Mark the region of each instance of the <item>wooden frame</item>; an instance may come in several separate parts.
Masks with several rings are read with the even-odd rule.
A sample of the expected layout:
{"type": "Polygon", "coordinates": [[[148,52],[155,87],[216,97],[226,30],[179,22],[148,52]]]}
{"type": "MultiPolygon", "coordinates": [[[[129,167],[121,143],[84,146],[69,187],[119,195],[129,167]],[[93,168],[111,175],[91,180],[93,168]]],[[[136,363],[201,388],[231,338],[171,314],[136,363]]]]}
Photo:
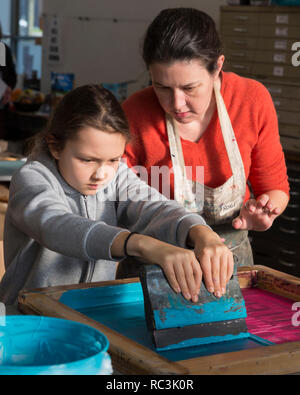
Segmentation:
{"type": "MultiPolygon", "coordinates": [[[[109,352],[115,369],[124,374],[284,374],[300,372],[300,341],[255,348],[246,350],[212,355],[175,362],[171,362],[149,349],[61,303],[59,300],[64,292],[74,289],[82,289],[138,282],[139,278],[122,280],[66,286],[62,286],[19,292],[18,305],[20,311],[26,314],[44,315],[72,320],[87,324],[99,330],[108,337],[110,344],[109,352]]],[[[241,288],[257,287],[282,296],[294,301],[300,301],[300,278],[295,277],[266,267],[257,265],[250,268],[243,267],[238,269],[239,280],[241,288]]]]}

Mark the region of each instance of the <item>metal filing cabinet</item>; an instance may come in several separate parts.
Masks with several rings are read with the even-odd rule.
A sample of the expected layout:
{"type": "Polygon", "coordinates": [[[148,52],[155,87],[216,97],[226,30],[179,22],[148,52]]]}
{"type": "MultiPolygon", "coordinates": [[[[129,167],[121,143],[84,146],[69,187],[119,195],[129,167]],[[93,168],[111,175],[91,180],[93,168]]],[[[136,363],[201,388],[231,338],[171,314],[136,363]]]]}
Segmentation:
{"type": "Polygon", "coordinates": [[[291,191],[290,194],[290,200],[284,213],[275,220],[273,226],[267,232],[250,232],[250,234],[254,255],[255,263],[265,265],[284,272],[300,277],[300,189],[300,165],[293,162],[287,161],[288,173],[291,191]]]}
{"type": "Polygon", "coordinates": [[[266,86],[272,96],[278,117],[280,137],[287,161],[288,173],[291,191],[289,204],[284,213],[274,221],[272,228],[265,232],[250,232],[251,240],[256,264],[262,264],[300,277],[300,66],[296,67],[292,63],[292,57],[295,53],[292,49],[292,45],[296,42],[300,42],[300,7],[286,7],[270,6],[266,7],[244,6],[223,6],[221,10],[221,37],[225,52],[225,71],[232,71],[243,76],[258,80],[266,86]]]}
{"type": "Polygon", "coordinates": [[[272,6],[266,7],[244,6],[223,6],[221,9],[221,37],[225,50],[226,60],[225,69],[231,70],[243,75],[257,78],[281,80],[284,78],[296,82],[300,80],[300,68],[292,65],[292,57],[295,52],[292,48],[293,43],[300,41],[300,7],[280,7],[272,6]]]}

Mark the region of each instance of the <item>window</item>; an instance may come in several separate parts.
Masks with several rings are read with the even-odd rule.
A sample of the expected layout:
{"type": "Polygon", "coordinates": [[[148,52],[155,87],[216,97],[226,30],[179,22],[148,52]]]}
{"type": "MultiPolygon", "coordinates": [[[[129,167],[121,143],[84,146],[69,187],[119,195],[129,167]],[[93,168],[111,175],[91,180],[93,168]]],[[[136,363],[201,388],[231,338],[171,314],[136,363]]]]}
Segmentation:
{"type": "Polygon", "coordinates": [[[42,49],[41,44],[42,31],[40,27],[40,20],[42,13],[42,0],[0,0],[0,21],[2,28],[4,42],[11,47],[13,53],[16,59],[17,74],[25,74],[26,78],[31,78],[33,74],[36,74],[39,79],[41,75],[42,49]]]}
{"type": "Polygon", "coordinates": [[[11,35],[11,0],[2,0],[0,3],[0,20],[2,31],[3,37],[2,41],[6,43],[7,45],[11,46],[11,42],[10,38],[6,37],[11,35]]]}

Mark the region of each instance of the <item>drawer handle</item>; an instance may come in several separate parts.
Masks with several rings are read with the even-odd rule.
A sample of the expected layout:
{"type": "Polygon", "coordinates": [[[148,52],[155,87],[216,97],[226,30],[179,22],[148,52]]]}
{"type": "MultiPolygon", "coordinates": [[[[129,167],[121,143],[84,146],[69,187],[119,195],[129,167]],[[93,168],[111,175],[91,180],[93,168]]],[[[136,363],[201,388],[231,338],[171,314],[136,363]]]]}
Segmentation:
{"type": "Polygon", "coordinates": [[[235,44],[242,45],[246,44],[246,40],[234,40],[233,43],[235,44]]]}
{"type": "Polygon", "coordinates": [[[232,52],[232,56],[241,57],[245,57],[245,53],[237,52],[233,53],[232,52]]]}
{"type": "Polygon", "coordinates": [[[232,63],[232,67],[236,69],[244,69],[247,67],[245,65],[233,64],[232,63]]]}
{"type": "Polygon", "coordinates": [[[285,215],[281,215],[281,218],[289,221],[298,222],[299,220],[299,218],[297,217],[292,217],[285,215]]]}
{"type": "Polygon", "coordinates": [[[280,93],[278,94],[282,93],[282,89],[281,88],[269,87],[268,88],[269,92],[272,93],[280,93]]]}
{"type": "Polygon", "coordinates": [[[279,230],[283,232],[283,233],[292,234],[297,234],[297,231],[283,228],[284,227],[279,227],[279,230]]]}
{"type": "Polygon", "coordinates": [[[245,15],[239,15],[235,16],[235,19],[238,20],[248,20],[249,18],[249,16],[245,15]]]}
{"type": "Polygon", "coordinates": [[[299,183],[300,182],[300,178],[288,177],[288,180],[291,182],[299,183]]]}
{"type": "Polygon", "coordinates": [[[289,204],[288,205],[287,207],[292,209],[296,209],[300,207],[299,206],[298,204],[291,204],[293,203],[289,204]]]}
{"type": "Polygon", "coordinates": [[[280,248],[280,249],[279,251],[284,254],[293,255],[297,254],[296,253],[296,251],[283,249],[284,248],[280,248]]]}
{"type": "Polygon", "coordinates": [[[278,258],[278,263],[279,263],[287,267],[288,267],[292,268],[296,266],[296,264],[287,262],[283,260],[279,259],[278,258]]]}
{"type": "Polygon", "coordinates": [[[237,27],[233,29],[233,31],[238,32],[246,32],[249,30],[245,28],[241,28],[237,27]]]}
{"type": "Polygon", "coordinates": [[[299,192],[295,191],[290,191],[290,195],[293,196],[299,196],[300,194],[299,192]]]}

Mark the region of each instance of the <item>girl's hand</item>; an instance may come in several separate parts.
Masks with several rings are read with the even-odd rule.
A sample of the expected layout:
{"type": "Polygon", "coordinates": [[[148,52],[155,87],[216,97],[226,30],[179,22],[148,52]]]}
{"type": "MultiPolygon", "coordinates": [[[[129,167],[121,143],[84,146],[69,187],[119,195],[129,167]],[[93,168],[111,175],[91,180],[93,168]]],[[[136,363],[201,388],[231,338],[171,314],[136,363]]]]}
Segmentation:
{"type": "Polygon", "coordinates": [[[232,225],[235,229],[248,230],[260,231],[264,231],[268,229],[272,226],[274,219],[279,215],[281,211],[279,207],[274,207],[273,203],[268,194],[262,194],[256,199],[249,199],[242,208],[240,212],[239,216],[232,221],[232,225]]]}
{"type": "Polygon", "coordinates": [[[220,297],[226,293],[226,286],[233,273],[234,267],[233,254],[225,244],[223,244],[222,239],[214,232],[209,228],[205,226],[195,226],[190,231],[189,235],[190,241],[194,246],[195,255],[200,263],[201,270],[203,274],[204,283],[208,291],[215,294],[216,297],[220,297]]]}
{"type": "MultiPolygon", "coordinates": [[[[219,236],[206,226],[194,226],[189,233],[189,242],[195,247],[194,251],[169,244],[145,235],[137,234],[133,234],[130,238],[127,244],[127,251],[129,255],[139,258],[147,263],[158,264],[163,270],[171,287],[177,293],[181,292],[186,299],[197,303],[203,274],[206,287],[210,292],[214,292],[215,296],[219,297],[226,292],[226,285],[233,273],[233,258],[231,252],[222,242],[219,236]]],[[[123,245],[129,233],[123,232],[115,238],[111,251],[115,257],[124,255],[123,245]]]]}
{"type": "Polygon", "coordinates": [[[167,278],[170,285],[176,293],[181,292],[186,299],[197,303],[202,279],[202,272],[199,264],[193,251],[177,247],[163,243],[165,246],[160,246],[154,255],[152,254],[153,263],[159,264],[163,270],[167,278]]]}
{"type": "Polygon", "coordinates": [[[141,238],[140,243],[145,245],[142,248],[142,257],[147,263],[158,264],[163,270],[171,287],[177,293],[181,292],[186,299],[197,303],[202,279],[202,274],[200,266],[193,251],[171,245],[150,237],[138,235],[141,238]]]}
{"type": "MultiPolygon", "coordinates": [[[[139,234],[133,234],[128,241],[126,248],[129,255],[140,259],[146,263],[157,264],[162,268],[170,285],[176,293],[181,292],[186,299],[197,303],[202,279],[202,274],[200,266],[193,251],[175,246],[161,241],[151,237],[139,234]]],[[[124,256],[124,245],[125,241],[128,236],[129,232],[121,232],[115,239],[112,245],[111,250],[112,256],[116,257],[120,256],[124,256]]]]}

